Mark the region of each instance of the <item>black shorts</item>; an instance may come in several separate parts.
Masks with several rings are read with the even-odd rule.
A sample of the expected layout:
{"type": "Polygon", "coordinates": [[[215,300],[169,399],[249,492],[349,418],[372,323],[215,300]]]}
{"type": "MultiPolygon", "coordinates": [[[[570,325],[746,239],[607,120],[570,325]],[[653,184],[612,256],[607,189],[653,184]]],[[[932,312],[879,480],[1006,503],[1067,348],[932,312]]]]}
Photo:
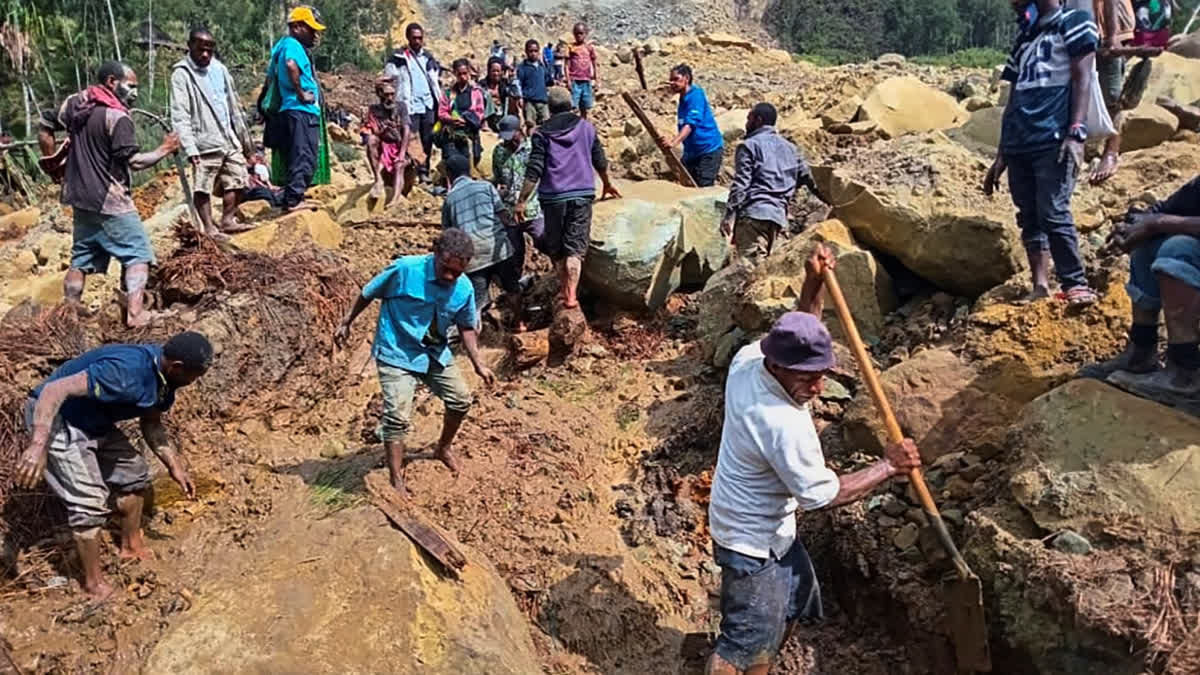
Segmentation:
{"type": "Polygon", "coordinates": [[[590,230],[592,217],[593,197],[541,203],[545,220],[544,239],[545,252],[552,260],[557,261],[567,257],[585,258],[590,241],[590,230]]]}
{"type": "Polygon", "coordinates": [[[699,188],[713,186],[719,173],[723,157],[723,147],[709,153],[682,161],[685,167],[699,188]]]}
{"type": "Polygon", "coordinates": [[[477,309],[482,312],[490,303],[490,286],[493,278],[504,293],[515,293],[521,291],[520,280],[523,269],[524,255],[514,255],[504,260],[481,269],[466,274],[475,292],[477,309]]]}

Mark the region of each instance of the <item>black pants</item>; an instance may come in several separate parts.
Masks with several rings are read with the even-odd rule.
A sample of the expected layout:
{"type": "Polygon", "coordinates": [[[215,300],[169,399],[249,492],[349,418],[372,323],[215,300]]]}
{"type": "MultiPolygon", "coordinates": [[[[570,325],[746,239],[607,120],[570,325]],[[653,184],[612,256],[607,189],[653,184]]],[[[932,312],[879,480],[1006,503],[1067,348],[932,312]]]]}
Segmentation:
{"type": "Polygon", "coordinates": [[[424,164],[417,169],[422,176],[428,176],[430,169],[429,158],[434,144],[434,126],[436,119],[436,110],[428,110],[422,113],[410,114],[410,127],[419,137],[426,156],[424,164]]]}
{"type": "Polygon", "coordinates": [[[707,154],[684,160],[683,164],[695,182],[698,187],[708,187],[713,185],[719,172],[723,157],[723,147],[707,154]]]}
{"type": "Polygon", "coordinates": [[[302,202],[307,189],[310,185],[316,169],[319,140],[319,117],[310,113],[294,110],[284,111],[289,140],[286,150],[287,178],[283,193],[283,206],[288,209],[302,202]]]}

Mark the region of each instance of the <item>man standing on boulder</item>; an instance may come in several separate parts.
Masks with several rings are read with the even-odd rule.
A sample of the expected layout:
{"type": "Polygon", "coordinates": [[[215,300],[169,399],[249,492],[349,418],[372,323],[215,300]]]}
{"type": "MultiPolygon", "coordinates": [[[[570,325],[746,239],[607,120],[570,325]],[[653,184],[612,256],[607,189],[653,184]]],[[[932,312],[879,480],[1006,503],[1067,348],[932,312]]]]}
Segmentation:
{"type": "Polygon", "coordinates": [[[286,143],[286,181],[283,191],[283,206],[288,211],[310,207],[303,199],[318,169],[320,139],[325,130],[321,128],[321,104],[315,70],[308,52],[316,43],[318,33],[325,30],[325,26],[318,22],[312,8],[300,6],[293,9],[288,16],[288,35],[280,39],[273,48],[270,58],[271,66],[281,98],[280,114],[283,119],[283,127],[286,143]]]}
{"type": "Polygon", "coordinates": [[[456,325],[468,356],[481,380],[490,385],[496,377],[483,363],[478,350],[475,299],[471,284],[463,274],[475,254],[471,238],[461,230],[447,229],[437,238],[432,254],[400,257],[367,284],[334,334],[335,344],[346,345],[354,319],[377,298],[382,302],[371,352],[377,364],[384,401],[380,430],[392,486],[403,496],[408,496],[403,479],[405,438],[411,427],[413,402],[418,382],[424,384],[445,403],[446,411],[435,455],[456,475],[460,467],[451,445],[472,402],[472,393],[452,357],[447,330],[456,325]]]}
{"type": "Polygon", "coordinates": [[[83,589],[98,600],[113,593],[101,571],[99,534],[110,513],[110,490],[116,492],[115,505],[121,517],[120,558],[152,559],[154,554],[145,546],[141,526],[145,491],[150,487],[150,470],[141,452],[114,423],[139,417],[143,438],[189,499],[196,495],[187,467],[171,445],[162,417],[174,403],[176,390],[197,381],[211,366],[213,348],[205,336],[189,331],[174,336],[163,345],[119,344],[101,346],[61,365],[31,393],[25,408],[25,424],[33,436],[17,463],[16,484],[33,489],[44,474],[52,490],[64,502],[83,570],[83,589]]]}
{"type": "Polygon", "coordinates": [[[990,197],[1006,169],[1010,172],[1008,181],[1032,275],[1032,289],[1025,301],[1050,297],[1049,270],[1052,259],[1062,291],[1061,296],[1073,308],[1094,304],[1098,298],[1088,285],[1069,202],[1084,159],[1084,144],[1088,136],[1086,120],[1098,33],[1088,11],[1063,9],[1058,0],[1040,0],[1036,4],[1012,1],[1022,27],[1002,75],[1013,86],[1002,120],[999,152],[984,181],[983,190],[990,197]]]}
{"type": "Polygon", "coordinates": [[[55,115],[45,112],[40,123],[39,143],[43,156],[55,155],[55,132],[66,131],[69,135],[61,202],[72,207],[74,224],[70,267],[64,279],[64,298],[69,303],[80,306],[87,274],[104,274],[113,257],[123,266],[123,299],[127,325],[133,327],[145,325],[159,315],[144,308],[144,292],[155,256],[148,236],[132,199],[131,171],[149,168],[180,147],[178,135],[166,134],[157,150],[140,152],[134,136],[134,126],[128,111],[138,96],[138,78],[132,69],[120,62],[107,62],[97,71],[97,83],[65,100],[55,115]]]}
{"type": "Polygon", "coordinates": [[[525,175],[525,181],[514,209],[515,218],[524,221],[526,210],[526,203],[536,186],[545,219],[544,244],[548,255],[554,261],[560,281],[560,295],[567,310],[578,307],[577,291],[583,263],[589,245],[592,211],[595,194],[593,169],[600,176],[602,183],[602,197],[621,197],[610,181],[607,170],[608,165],[601,142],[593,125],[573,112],[569,93],[564,89],[555,87],[549,93],[550,119],[533,133],[531,141],[532,148],[525,175]]]}
{"type": "Polygon", "coordinates": [[[214,238],[227,239],[229,234],[247,229],[237,223],[236,214],[241,195],[248,183],[247,161],[254,156],[255,148],[249,134],[235,84],[224,64],[214,57],[216,43],[208,29],[198,28],[191,31],[188,41],[188,54],[171,68],[171,124],[179,134],[182,148],[193,167],[193,201],[205,233],[214,238]],[[213,223],[211,198],[213,194],[221,195],[223,204],[220,228],[213,223]]]}
{"type": "Polygon", "coordinates": [[[693,72],[687,64],[679,64],[670,70],[670,85],[673,92],[679,95],[677,110],[678,134],[670,140],[663,139],[662,149],[667,152],[679,144],[683,145],[682,162],[698,187],[708,187],[713,185],[719,173],[724,149],[724,142],[704,90],[693,83],[693,72]]]}
{"type": "Polygon", "coordinates": [[[735,151],[735,171],[727,202],[726,211],[720,227],[723,235],[730,237],[737,255],[755,265],[770,254],[779,231],[788,226],[788,206],[799,184],[805,186],[822,201],[829,202],[818,190],[810,170],[794,145],[778,134],[774,127],[777,117],[775,106],[760,101],[747,114],[745,139],[735,151]]]}
{"type": "Polygon", "coordinates": [[[1135,394],[1171,405],[1200,405],[1200,233],[1200,177],[1196,177],[1145,213],[1130,214],[1109,238],[1113,246],[1130,254],[1130,276],[1127,288],[1132,304],[1132,318],[1128,344],[1124,352],[1109,361],[1086,367],[1080,372],[1082,376],[1104,379],[1135,394]],[[1159,313],[1165,314],[1167,332],[1166,369],[1159,369],[1158,336],[1159,313]]]}
{"type": "Polygon", "coordinates": [[[820,619],[823,615],[817,576],[805,547],[796,537],[796,509],[811,510],[844,505],[864,498],[879,485],[920,465],[920,455],[911,440],[886,447],[883,459],[860,471],[840,476],[827,467],[808,404],[821,393],[824,375],[835,366],[832,338],[821,320],[824,269],[834,266],[833,254],[820,245],[806,262],[806,274],[796,311],[785,314],[775,323],[766,337],[741,349],[731,363],[726,383],[724,422],[717,464],[713,478],[709,516],[715,559],[721,570],[721,614],[720,636],[706,672],[715,675],[766,675],[776,654],[798,621],[820,619]]]}

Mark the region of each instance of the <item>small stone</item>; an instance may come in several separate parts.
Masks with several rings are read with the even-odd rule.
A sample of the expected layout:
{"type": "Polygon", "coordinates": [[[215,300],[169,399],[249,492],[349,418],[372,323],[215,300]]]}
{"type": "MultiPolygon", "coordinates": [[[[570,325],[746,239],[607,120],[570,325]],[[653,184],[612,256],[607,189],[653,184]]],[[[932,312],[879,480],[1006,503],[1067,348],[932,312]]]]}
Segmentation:
{"type": "Polygon", "coordinates": [[[334,438],[328,438],[325,443],[320,453],[323,458],[330,459],[336,458],[342,456],[346,452],[345,444],[341,441],[334,438]]]}
{"type": "Polygon", "coordinates": [[[972,483],[960,475],[954,475],[945,483],[945,491],[953,499],[960,500],[964,500],[970,497],[972,493],[972,483]]]}
{"type": "Polygon", "coordinates": [[[881,527],[888,528],[898,527],[902,525],[903,521],[897,519],[886,515],[882,515],[877,518],[877,522],[881,527]]]}
{"type": "Polygon", "coordinates": [[[1056,536],[1051,542],[1051,546],[1055,549],[1061,552],[1081,555],[1085,555],[1091,552],[1092,546],[1086,538],[1076,532],[1069,530],[1065,530],[1056,536]]]}
{"type": "Polygon", "coordinates": [[[910,522],[904,525],[897,533],[893,539],[893,543],[898,549],[903,550],[910,548],[918,541],[920,534],[919,527],[915,524],[910,522]]]}
{"type": "Polygon", "coordinates": [[[974,482],[988,473],[988,469],[985,464],[979,463],[972,465],[966,466],[959,471],[959,475],[968,481],[974,482]]]}
{"type": "Polygon", "coordinates": [[[925,527],[920,529],[918,545],[926,561],[931,565],[937,566],[948,560],[949,556],[942,544],[936,530],[932,527],[925,527]]]}
{"type": "Polygon", "coordinates": [[[964,524],[964,515],[963,510],[951,508],[949,509],[941,510],[940,513],[943,519],[944,520],[960,527],[964,524]]]}
{"type": "Polygon", "coordinates": [[[841,401],[848,401],[853,398],[848,389],[834,378],[826,377],[823,382],[823,391],[819,397],[826,400],[841,401]]]}
{"type": "Polygon", "coordinates": [[[904,515],[905,519],[911,523],[921,526],[924,526],[928,524],[928,519],[923,510],[914,507],[907,510],[904,515]]]}
{"type": "Polygon", "coordinates": [[[948,468],[953,471],[953,468],[965,454],[964,452],[952,452],[940,456],[935,459],[932,464],[932,467],[937,468],[948,468]]]}
{"type": "Polygon", "coordinates": [[[883,494],[881,507],[886,515],[896,518],[903,517],[905,513],[909,508],[907,504],[897,496],[890,494],[883,494]]]}

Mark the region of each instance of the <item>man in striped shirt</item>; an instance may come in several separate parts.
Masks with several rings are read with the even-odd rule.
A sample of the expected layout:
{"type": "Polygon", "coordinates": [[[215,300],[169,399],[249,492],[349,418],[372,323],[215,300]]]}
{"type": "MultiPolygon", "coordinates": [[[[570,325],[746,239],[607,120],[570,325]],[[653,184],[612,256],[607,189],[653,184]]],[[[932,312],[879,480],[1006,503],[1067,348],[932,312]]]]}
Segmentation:
{"type": "Polygon", "coordinates": [[[1002,76],[1013,87],[1003,116],[999,152],[984,181],[983,191],[991,196],[1006,168],[1009,172],[1009,184],[1032,274],[1033,287],[1028,301],[1049,297],[1049,268],[1052,259],[1062,292],[1060,297],[1073,306],[1094,304],[1097,295],[1089,288],[1078,246],[1078,238],[1070,208],[1070,199],[1082,164],[1087,134],[1086,121],[1098,31],[1088,11],[1064,9],[1058,0],[1012,0],[1022,26],[1002,76]]]}

